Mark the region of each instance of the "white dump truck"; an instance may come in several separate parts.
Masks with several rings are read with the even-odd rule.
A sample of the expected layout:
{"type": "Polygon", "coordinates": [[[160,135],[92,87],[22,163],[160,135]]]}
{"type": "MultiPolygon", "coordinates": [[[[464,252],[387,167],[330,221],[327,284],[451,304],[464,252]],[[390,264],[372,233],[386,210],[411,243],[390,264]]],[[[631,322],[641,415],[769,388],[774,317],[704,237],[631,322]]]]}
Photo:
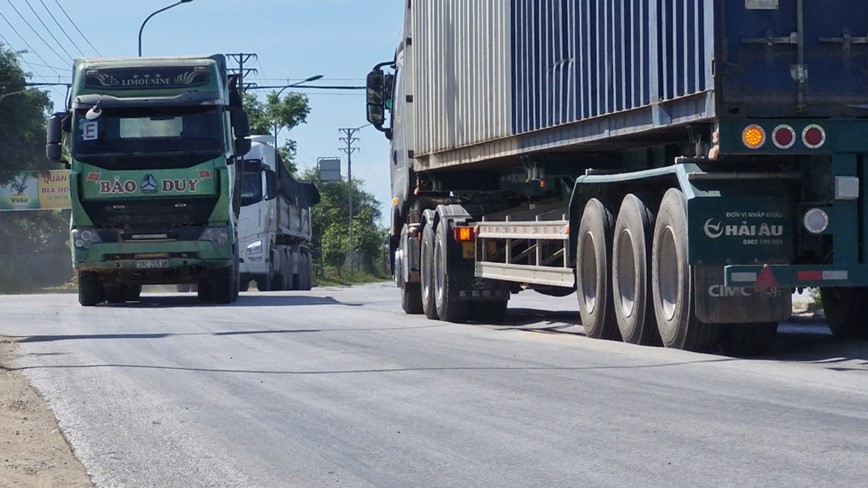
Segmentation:
{"type": "Polygon", "coordinates": [[[241,244],[239,260],[241,291],[246,291],[254,280],[259,291],[279,290],[310,290],[314,283],[313,263],[310,249],[311,231],[311,207],[320,201],[320,195],[313,183],[296,180],[290,175],[272,144],[273,136],[251,136],[251,148],[239,166],[242,172],[240,191],[241,208],[238,226],[238,236],[241,244]]]}

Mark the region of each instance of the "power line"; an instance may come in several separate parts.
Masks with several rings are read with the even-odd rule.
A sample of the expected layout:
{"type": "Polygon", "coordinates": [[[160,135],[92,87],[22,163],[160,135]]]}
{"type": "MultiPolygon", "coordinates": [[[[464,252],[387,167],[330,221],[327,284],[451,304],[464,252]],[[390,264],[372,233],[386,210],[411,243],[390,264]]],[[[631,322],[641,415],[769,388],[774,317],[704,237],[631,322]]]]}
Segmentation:
{"type": "Polygon", "coordinates": [[[58,0],[54,0],[57,5],[77,31],[85,40],[91,48],[93,48],[96,53],[100,56],[102,56],[98,50],[89,40],[84,34],[78,27],[77,25],[71,18],[59,2],[58,0]]]}
{"type": "Polygon", "coordinates": [[[48,27],[33,7],[29,0],[24,0],[26,4],[34,14],[41,24],[55,41],[62,51],[67,55],[69,59],[73,59],[75,57],[69,53],[54,35],[51,29],[48,28],[48,27]]]}
{"type": "Polygon", "coordinates": [[[58,21],[53,14],[49,8],[45,5],[44,0],[40,0],[40,2],[44,8],[48,13],[57,26],[59,27],[61,31],[72,44],[76,49],[77,51],[83,55],[84,52],[75,42],[69,35],[63,27],[58,21]]]}
{"type": "MultiPolygon", "coordinates": [[[[12,29],[19,37],[35,56],[36,56],[47,65],[48,63],[29,43],[17,30],[4,14],[0,10],[0,17],[2,17],[12,29]]],[[[62,76],[58,71],[52,68],[52,70],[56,73],[58,77],[62,76]]]]}
{"type": "Polygon", "coordinates": [[[12,4],[11,0],[7,0],[7,2],[24,22],[43,43],[60,59],[64,59],[64,57],[57,52],[36,30],[29,22],[21,13],[14,4],[12,4]]]}

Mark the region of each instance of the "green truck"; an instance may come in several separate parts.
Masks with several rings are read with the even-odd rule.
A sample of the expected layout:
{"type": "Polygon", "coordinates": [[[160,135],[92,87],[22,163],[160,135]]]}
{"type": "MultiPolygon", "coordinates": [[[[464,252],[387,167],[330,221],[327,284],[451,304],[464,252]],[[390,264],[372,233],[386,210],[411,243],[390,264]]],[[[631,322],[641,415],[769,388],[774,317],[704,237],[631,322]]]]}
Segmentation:
{"type": "Polygon", "coordinates": [[[73,265],[78,277],[79,302],[84,306],[94,306],[102,302],[117,303],[138,299],[143,284],[197,283],[200,300],[227,304],[238,298],[238,250],[236,222],[240,207],[235,194],[238,187],[233,162],[250,149],[248,118],[242,108],[235,78],[228,76],[224,55],[192,57],[81,59],[74,60],[72,86],[66,110],[49,117],[46,155],[50,160],[66,162],[71,171],[69,183],[71,202],[70,244],[73,265]]]}

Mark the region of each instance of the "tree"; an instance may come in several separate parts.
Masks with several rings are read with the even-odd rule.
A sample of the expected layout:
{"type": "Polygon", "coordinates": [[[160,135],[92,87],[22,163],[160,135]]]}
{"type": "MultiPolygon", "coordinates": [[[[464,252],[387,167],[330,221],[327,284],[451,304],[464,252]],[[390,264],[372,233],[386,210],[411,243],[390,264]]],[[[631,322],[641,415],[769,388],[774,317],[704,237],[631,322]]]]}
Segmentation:
{"type": "MultiPolygon", "coordinates": [[[[245,110],[250,120],[252,134],[273,135],[283,129],[289,130],[301,124],[306,122],[306,117],[310,113],[310,109],[307,96],[301,93],[289,92],[282,98],[278,98],[278,92],[271,92],[267,94],[265,104],[251,92],[245,92],[243,101],[245,110]]],[[[294,162],[296,151],[296,141],[289,140],[281,147],[277,148],[290,174],[295,175],[297,168],[294,162]]]]}
{"type": "Polygon", "coordinates": [[[3,156],[0,160],[0,184],[9,183],[21,170],[41,170],[50,169],[53,165],[45,158],[45,118],[53,107],[47,94],[36,89],[28,89],[26,84],[29,74],[22,69],[19,60],[19,53],[9,50],[0,42],[0,152],[3,156]]]}
{"type": "Polygon", "coordinates": [[[362,257],[363,271],[374,273],[375,263],[383,257],[383,246],[386,236],[386,229],[379,227],[378,223],[381,217],[380,204],[373,196],[362,189],[362,181],[353,180],[351,184],[346,181],[324,183],[320,180],[318,167],[303,172],[303,178],[314,182],[319,190],[321,197],[320,203],[312,208],[313,248],[320,251],[322,265],[339,269],[345,263],[350,246],[349,237],[349,191],[352,190],[353,212],[353,236],[352,249],[362,257]]]}
{"type": "MultiPolygon", "coordinates": [[[[69,253],[67,245],[69,211],[42,210],[38,211],[4,211],[0,213],[0,292],[27,290],[40,286],[63,283],[71,277],[69,253]]],[[[28,89],[26,83],[29,76],[20,66],[19,53],[9,50],[0,43],[0,155],[0,185],[9,183],[23,171],[52,169],[54,165],[45,158],[45,119],[52,109],[52,105],[47,94],[36,89],[28,89]]]]}

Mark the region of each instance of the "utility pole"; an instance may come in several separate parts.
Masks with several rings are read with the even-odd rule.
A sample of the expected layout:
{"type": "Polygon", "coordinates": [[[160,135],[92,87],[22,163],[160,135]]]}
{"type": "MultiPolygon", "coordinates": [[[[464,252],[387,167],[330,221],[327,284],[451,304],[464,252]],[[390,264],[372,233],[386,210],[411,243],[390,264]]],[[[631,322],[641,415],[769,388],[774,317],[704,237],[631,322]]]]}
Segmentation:
{"type": "MultiPolygon", "coordinates": [[[[241,92],[248,88],[243,81],[245,75],[258,72],[255,68],[244,68],[244,63],[250,60],[251,58],[258,59],[257,54],[247,53],[227,53],[226,56],[238,63],[237,73],[239,76],[239,80],[238,87],[241,92]]],[[[233,72],[237,71],[234,69],[229,69],[233,72]]]]}
{"type": "Polygon", "coordinates": [[[352,145],[360,139],[353,137],[361,128],[342,128],[338,130],[347,136],[339,138],[339,140],[346,143],[346,147],[340,149],[347,154],[348,162],[348,186],[349,220],[349,246],[350,268],[353,269],[355,264],[353,245],[353,216],[352,193],[353,189],[352,180],[352,153],[359,149],[352,145]]]}

